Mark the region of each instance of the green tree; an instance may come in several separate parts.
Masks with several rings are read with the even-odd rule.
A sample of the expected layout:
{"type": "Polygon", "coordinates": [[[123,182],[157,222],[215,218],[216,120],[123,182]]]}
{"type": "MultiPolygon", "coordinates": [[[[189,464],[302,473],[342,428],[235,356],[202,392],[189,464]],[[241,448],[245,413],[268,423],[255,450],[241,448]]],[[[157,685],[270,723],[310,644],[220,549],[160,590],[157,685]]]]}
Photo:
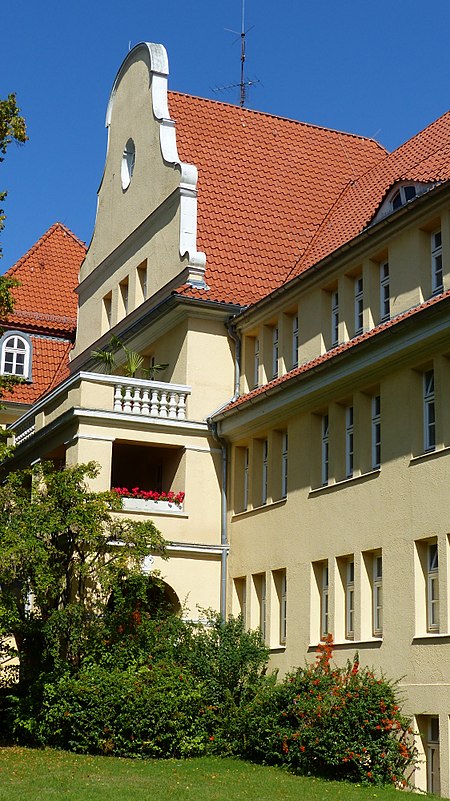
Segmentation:
{"type": "MultiPolygon", "coordinates": [[[[17,143],[23,143],[27,140],[25,120],[20,114],[20,110],[17,104],[15,94],[11,93],[6,99],[0,101],[0,163],[4,160],[5,153],[9,145],[14,141],[17,143]]],[[[5,217],[3,209],[0,206],[0,231],[3,230],[5,217]]],[[[5,200],[7,193],[6,191],[0,191],[0,205],[5,200]]],[[[2,290],[0,287],[0,314],[3,310],[2,305],[2,290]]],[[[5,279],[0,279],[0,283],[4,280],[5,279]]]]}
{"type": "Polygon", "coordinates": [[[4,654],[8,644],[8,635],[14,634],[20,666],[19,676],[21,684],[27,684],[43,672],[49,672],[62,666],[79,664],[90,637],[90,631],[105,612],[108,600],[118,582],[141,572],[144,557],[152,553],[165,557],[165,541],[152,522],[132,521],[113,514],[121,510],[122,502],[115,492],[91,492],[86,482],[98,475],[98,466],[92,462],[59,470],[47,461],[28,470],[11,473],[0,488],[0,639],[3,643],[4,654]]]}

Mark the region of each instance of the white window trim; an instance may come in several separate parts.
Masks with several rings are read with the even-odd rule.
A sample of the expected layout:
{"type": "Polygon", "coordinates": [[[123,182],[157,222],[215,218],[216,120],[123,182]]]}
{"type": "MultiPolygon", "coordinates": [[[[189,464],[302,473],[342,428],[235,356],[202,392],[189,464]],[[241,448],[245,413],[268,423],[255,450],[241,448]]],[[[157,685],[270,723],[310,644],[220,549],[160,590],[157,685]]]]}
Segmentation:
{"type": "Polygon", "coordinates": [[[268,498],[268,441],[269,440],[265,439],[262,444],[263,451],[262,452],[263,456],[262,469],[262,505],[266,505],[268,498]]]}
{"type": "Polygon", "coordinates": [[[281,485],[281,498],[287,498],[288,480],[288,435],[286,431],[282,436],[282,446],[281,485]]]}
{"type": "Polygon", "coordinates": [[[376,552],[373,556],[373,587],[372,591],[373,625],[373,637],[381,637],[383,632],[383,576],[382,572],[383,568],[382,563],[382,555],[376,552]]]}
{"type": "Polygon", "coordinates": [[[363,331],[364,316],[363,318],[364,310],[363,279],[362,276],[359,276],[354,279],[354,291],[355,307],[354,305],[355,317],[354,323],[355,331],[355,336],[361,334],[363,331]]]}
{"type": "Polygon", "coordinates": [[[275,379],[279,376],[279,330],[277,325],[272,331],[272,378],[275,379]]]}
{"type": "Polygon", "coordinates": [[[329,415],[326,414],[321,417],[322,433],[321,463],[322,467],[322,485],[325,486],[329,484],[329,415]]]}
{"type": "Polygon", "coordinates": [[[438,560],[439,558],[437,542],[428,544],[426,557],[427,559],[427,630],[430,632],[439,632],[439,587],[438,560]]]}
{"type": "Polygon", "coordinates": [[[267,598],[267,594],[266,575],[261,573],[261,580],[260,589],[261,593],[260,602],[260,618],[259,623],[262,637],[264,641],[266,640],[267,626],[266,627],[267,598]]]}
{"type": "Polygon", "coordinates": [[[287,624],[287,577],[286,570],[283,570],[281,577],[281,587],[280,610],[280,642],[283,646],[286,642],[287,624]]]}
{"type": "Polygon", "coordinates": [[[354,560],[352,558],[347,560],[346,567],[346,579],[345,598],[346,630],[346,639],[354,639],[355,591],[354,568],[354,560]]]}
{"type": "Polygon", "coordinates": [[[244,451],[244,470],[243,501],[243,506],[244,510],[248,510],[249,494],[249,448],[245,446],[244,451]]]}
{"type": "Polygon", "coordinates": [[[371,422],[372,432],[372,468],[375,469],[379,468],[381,464],[381,400],[380,395],[372,396],[372,418],[371,422]]]}
{"type": "Polygon", "coordinates": [[[432,293],[437,294],[443,291],[443,276],[442,253],[442,238],[441,229],[438,229],[431,233],[431,250],[432,272],[432,293]],[[436,238],[439,237],[439,243],[436,245],[436,238]]]}
{"type": "Polygon", "coordinates": [[[423,402],[424,424],[424,448],[425,452],[434,451],[436,447],[436,420],[435,397],[434,370],[431,369],[424,372],[423,377],[423,402]]]}
{"type": "Polygon", "coordinates": [[[333,347],[339,344],[339,294],[337,290],[331,293],[331,343],[332,347],[333,347]]]}
{"type": "Polygon", "coordinates": [[[5,375],[17,376],[26,380],[31,380],[31,342],[29,337],[21,332],[17,331],[7,331],[0,339],[0,374],[5,375]],[[13,371],[5,371],[6,354],[13,354],[13,371]],[[24,356],[23,369],[20,373],[17,370],[17,357],[19,354],[24,356]],[[18,348],[18,341],[22,342],[23,348],[18,348]],[[12,341],[14,343],[8,347],[8,343],[12,341]]]}
{"type": "Polygon", "coordinates": [[[297,314],[292,321],[292,369],[298,367],[298,358],[299,336],[299,324],[298,326],[299,319],[297,314]]]}
{"type": "Polygon", "coordinates": [[[321,586],[320,613],[321,639],[323,639],[329,634],[329,572],[328,561],[322,565],[321,586]]]}
{"type": "Polygon", "coordinates": [[[387,261],[380,264],[380,318],[382,322],[390,319],[390,285],[389,262],[387,261]]]}
{"type": "Polygon", "coordinates": [[[346,423],[345,446],[346,470],[346,477],[349,478],[353,477],[354,471],[354,434],[353,411],[353,406],[348,406],[346,409],[346,423]]]}
{"type": "Polygon", "coordinates": [[[259,386],[259,377],[260,355],[260,344],[259,337],[255,337],[254,344],[254,386],[255,388],[259,386]]]}

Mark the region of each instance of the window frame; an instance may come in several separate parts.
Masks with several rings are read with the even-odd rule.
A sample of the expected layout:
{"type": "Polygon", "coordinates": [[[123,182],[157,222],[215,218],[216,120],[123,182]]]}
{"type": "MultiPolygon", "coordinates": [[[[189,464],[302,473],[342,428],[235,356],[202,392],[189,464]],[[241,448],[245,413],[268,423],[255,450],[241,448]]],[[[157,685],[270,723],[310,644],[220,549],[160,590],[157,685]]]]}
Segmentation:
{"type": "Polygon", "coordinates": [[[320,602],[320,639],[324,640],[329,633],[329,567],[328,560],[322,564],[321,573],[320,602]]]}
{"type": "Polygon", "coordinates": [[[279,374],[279,330],[278,325],[273,327],[272,332],[272,380],[278,378],[279,374]]]}
{"type": "Polygon", "coordinates": [[[331,346],[334,347],[339,344],[339,290],[334,290],[331,294],[331,346]]]}
{"type": "Polygon", "coordinates": [[[249,501],[249,448],[244,446],[244,461],[243,484],[243,507],[244,511],[248,511],[249,501]]]}
{"type": "Polygon", "coordinates": [[[321,416],[321,429],[322,433],[321,440],[321,462],[322,486],[327,486],[329,483],[329,414],[327,413],[321,416]]]}
{"type": "Polygon", "coordinates": [[[431,368],[423,373],[423,413],[424,435],[424,452],[433,452],[436,448],[436,415],[435,392],[435,382],[434,369],[431,368]]]}
{"type": "Polygon", "coordinates": [[[363,278],[361,274],[354,279],[354,329],[355,337],[363,333],[364,323],[364,295],[363,278]]]}
{"type": "Polygon", "coordinates": [[[372,632],[374,637],[381,638],[383,633],[383,561],[381,553],[375,553],[373,556],[372,583],[372,632]]]}
{"type": "Polygon", "coordinates": [[[426,576],[426,591],[427,595],[426,599],[427,605],[426,611],[427,619],[427,631],[431,633],[435,632],[439,632],[439,606],[440,602],[439,583],[439,553],[437,541],[427,543],[426,558],[427,571],[426,576]]]}
{"type": "Polygon", "coordinates": [[[346,420],[345,443],[345,460],[346,478],[352,478],[354,474],[354,410],[353,405],[348,405],[345,410],[346,420]]]}
{"type": "Polygon", "coordinates": [[[354,557],[349,557],[346,562],[345,608],[345,633],[346,639],[353,640],[354,636],[355,610],[355,566],[354,557]]]}
{"type": "Polygon", "coordinates": [[[254,345],[253,368],[253,376],[254,382],[253,387],[256,388],[259,386],[259,379],[260,357],[260,340],[258,335],[254,339],[254,345]]]}
{"type": "Polygon", "coordinates": [[[299,318],[296,314],[292,319],[292,369],[298,368],[298,359],[299,337],[299,318]]]}
{"type": "Polygon", "coordinates": [[[288,433],[283,431],[282,438],[281,468],[281,498],[287,498],[288,482],[288,433]]]}
{"type": "Polygon", "coordinates": [[[261,505],[266,505],[268,500],[268,465],[269,459],[268,460],[269,453],[268,444],[268,440],[267,438],[262,441],[262,486],[261,501],[261,505]]]}
{"type": "Polygon", "coordinates": [[[11,376],[15,376],[26,381],[31,381],[32,365],[32,345],[30,337],[22,332],[15,330],[9,330],[3,334],[0,339],[0,375],[11,376]],[[10,371],[5,370],[6,355],[9,353],[13,355],[11,367],[14,368],[10,371]],[[17,372],[17,357],[23,354],[23,368],[22,372],[17,372]],[[8,348],[8,342],[14,339],[14,344],[8,348]],[[18,348],[17,343],[19,341],[23,344],[23,348],[18,348]]]}
{"type": "Polygon", "coordinates": [[[287,636],[287,573],[285,568],[281,575],[280,600],[280,627],[279,636],[281,645],[285,645],[287,636]]]}
{"type": "Polygon", "coordinates": [[[371,428],[372,434],[371,438],[372,446],[372,469],[379,469],[381,465],[381,396],[379,394],[373,396],[371,400],[371,428]]]}
{"type": "Polygon", "coordinates": [[[390,319],[391,315],[390,304],[390,284],[389,263],[388,259],[380,264],[380,321],[384,322],[390,319]]]}
{"type": "Polygon", "coordinates": [[[431,243],[431,259],[432,281],[432,294],[438,294],[443,291],[444,287],[443,282],[442,246],[442,232],[440,228],[432,232],[430,237],[431,243]]]}

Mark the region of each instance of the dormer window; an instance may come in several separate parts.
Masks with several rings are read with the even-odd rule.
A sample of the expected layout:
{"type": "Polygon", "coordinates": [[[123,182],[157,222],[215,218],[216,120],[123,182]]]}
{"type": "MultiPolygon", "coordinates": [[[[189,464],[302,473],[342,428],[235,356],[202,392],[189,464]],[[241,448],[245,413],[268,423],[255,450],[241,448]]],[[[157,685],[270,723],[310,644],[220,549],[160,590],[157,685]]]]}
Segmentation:
{"type": "Polygon", "coordinates": [[[400,208],[408,202],[412,200],[416,197],[416,187],[413,185],[407,185],[403,186],[400,186],[394,195],[391,201],[392,209],[394,211],[400,208]]]}
{"type": "Polygon", "coordinates": [[[0,373],[4,375],[13,375],[27,379],[31,379],[31,344],[28,336],[22,333],[16,332],[8,332],[1,337],[0,342],[0,373]]]}

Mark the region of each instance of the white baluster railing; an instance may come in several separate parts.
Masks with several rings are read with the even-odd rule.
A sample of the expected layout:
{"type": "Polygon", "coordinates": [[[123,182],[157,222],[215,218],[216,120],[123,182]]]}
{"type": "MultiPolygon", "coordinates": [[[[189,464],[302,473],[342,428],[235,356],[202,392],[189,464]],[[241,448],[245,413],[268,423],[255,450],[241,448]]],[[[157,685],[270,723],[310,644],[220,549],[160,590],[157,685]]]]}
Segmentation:
{"type": "Polygon", "coordinates": [[[187,397],[190,393],[190,387],[154,381],[147,381],[140,379],[132,379],[114,378],[114,411],[137,415],[163,419],[180,420],[186,420],[186,411],[187,397]]]}

